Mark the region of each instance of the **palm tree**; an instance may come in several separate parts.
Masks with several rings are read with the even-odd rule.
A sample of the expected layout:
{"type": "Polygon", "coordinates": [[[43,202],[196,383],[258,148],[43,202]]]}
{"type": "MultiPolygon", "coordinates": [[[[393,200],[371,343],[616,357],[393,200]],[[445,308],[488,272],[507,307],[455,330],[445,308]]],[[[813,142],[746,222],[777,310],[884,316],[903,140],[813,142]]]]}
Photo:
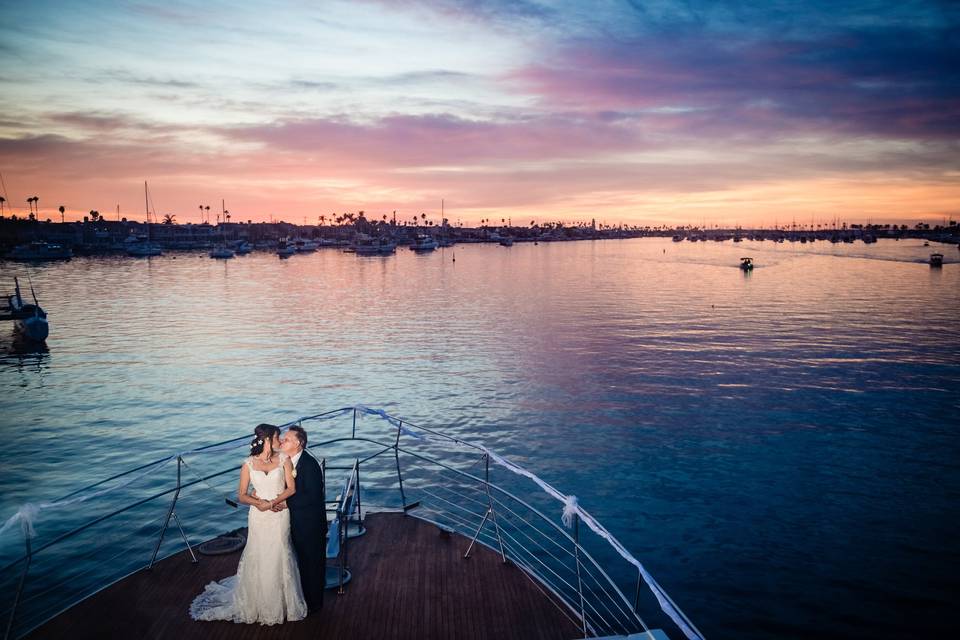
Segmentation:
{"type": "Polygon", "coordinates": [[[63,205],[60,205],[58,209],[61,214],[61,223],[65,222],[64,221],[64,218],[65,208],[63,205]]]}
{"type": "Polygon", "coordinates": [[[201,223],[205,222],[204,221],[203,214],[203,206],[202,204],[197,208],[199,208],[201,215],[201,223]]]}
{"type": "Polygon", "coordinates": [[[162,224],[168,225],[172,225],[175,224],[175,214],[164,214],[162,224]]]}
{"type": "Polygon", "coordinates": [[[1,196],[0,197],[0,216],[4,215],[3,214],[3,207],[6,200],[7,199],[1,196]]]}
{"type": "Polygon", "coordinates": [[[204,207],[206,213],[208,223],[209,221],[209,212],[210,208],[209,205],[205,205],[204,207]]]}
{"type": "Polygon", "coordinates": [[[97,222],[99,220],[100,216],[99,212],[95,210],[91,210],[89,213],[90,217],[91,218],[93,222],[97,222]]]}

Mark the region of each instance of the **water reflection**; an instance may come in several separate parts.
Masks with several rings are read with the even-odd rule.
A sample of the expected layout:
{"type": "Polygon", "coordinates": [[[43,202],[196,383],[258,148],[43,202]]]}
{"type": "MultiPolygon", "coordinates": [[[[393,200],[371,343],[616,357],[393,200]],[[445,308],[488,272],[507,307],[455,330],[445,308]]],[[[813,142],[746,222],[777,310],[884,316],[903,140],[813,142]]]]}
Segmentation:
{"type": "Polygon", "coordinates": [[[641,558],[709,636],[758,637],[784,619],[799,621],[783,635],[812,637],[827,627],[841,635],[935,635],[951,595],[959,590],[952,533],[944,526],[960,492],[960,444],[952,431],[960,387],[960,270],[954,250],[941,271],[924,264],[932,250],[915,241],[881,241],[874,245],[672,242],[668,239],[500,246],[462,244],[453,251],[363,258],[328,249],[279,261],[273,253],[255,253],[222,263],[194,253],[143,259],[77,258],[66,264],[35,266],[0,263],[0,283],[29,272],[51,320],[49,351],[20,353],[0,335],[0,436],[23,442],[23,456],[6,464],[0,517],[23,502],[58,496],[89,475],[91,462],[124,469],[182,447],[185,435],[196,432],[209,442],[327,408],[363,403],[491,445],[573,493],[641,558]],[[889,606],[888,575],[918,606],[889,606]],[[754,256],[756,271],[736,273],[742,255],[754,256]]]}
{"type": "MultiPolygon", "coordinates": [[[[35,374],[41,378],[46,368],[49,357],[49,349],[45,342],[37,342],[27,339],[18,332],[14,331],[7,335],[0,334],[0,367],[8,367],[20,374],[35,374]]],[[[23,378],[21,386],[28,384],[28,380],[23,378]]],[[[0,330],[9,328],[5,325],[0,325],[0,330]]]]}

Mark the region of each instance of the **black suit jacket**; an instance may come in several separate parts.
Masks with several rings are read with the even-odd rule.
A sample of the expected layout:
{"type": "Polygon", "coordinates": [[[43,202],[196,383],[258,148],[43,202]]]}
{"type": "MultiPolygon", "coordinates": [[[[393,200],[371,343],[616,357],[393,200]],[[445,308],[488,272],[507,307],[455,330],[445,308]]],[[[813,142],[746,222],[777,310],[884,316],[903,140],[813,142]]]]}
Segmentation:
{"type": "Polygon", "coordinates": [[[288,498],[287,505],[290,512],[291,537],[298,559],[298,566],[305,599],[309,609],[313,611],[322,606],[325,586],[326,539],[327,527],[324,480],[320,464],[305,450],[300,456],[295,468],[296,474],[295,478],[296,492],[288,498]]]}
{"type": "Polygon", "coordinates": [[[326,511],[325,488],[323,474],[320,465],[314,457],[304,450],[297,461],[295,482],[296,490],[294,494],[287,499],[287,505],[293,518],[322,515],[324,523],[326,522],[326,511]]]}

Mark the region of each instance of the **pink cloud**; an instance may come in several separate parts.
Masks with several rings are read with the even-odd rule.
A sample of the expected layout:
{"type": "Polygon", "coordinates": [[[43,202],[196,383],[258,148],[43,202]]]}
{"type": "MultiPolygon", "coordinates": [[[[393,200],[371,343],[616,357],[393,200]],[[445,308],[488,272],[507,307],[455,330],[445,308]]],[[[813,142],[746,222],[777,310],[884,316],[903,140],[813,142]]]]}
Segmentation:
{"type": "Polygon", "coordinates": [[[448,165],[454,166],[501,160],[548,161],[563,158],[580,157],[617,150],[639,149],[644,146],[638,129],[628,124],[610,122],[589,113],[568,116],[554,115],[497,121],[473,121],[446,115],[408,116],[402,115],[389,116],[368,124],[351,122],[341,119],[319,119],[288,121],[264,126],[221,129],[220,133],[235,140],[260,143],[273,150],[303,152],[356,166],[392,166],[397,168],[448,165]]]}

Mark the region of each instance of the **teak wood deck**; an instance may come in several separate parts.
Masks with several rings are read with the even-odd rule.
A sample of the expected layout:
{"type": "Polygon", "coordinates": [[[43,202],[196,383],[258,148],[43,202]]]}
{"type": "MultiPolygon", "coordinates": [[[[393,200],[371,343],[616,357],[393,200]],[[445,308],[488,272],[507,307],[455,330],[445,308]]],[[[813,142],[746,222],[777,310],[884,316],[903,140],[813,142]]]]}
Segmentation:
{"type": "Polygon", "coordinates": [[[34,630],[27,638],[68,640],[118,638],[239,640],[354,639],[538,639],[570,640],[583,636],[562,605],[509,561],[505,565],[497,553],[477,544],[467,560],[462,557],[470,541],[460,535],[446,533],[429,523],[398,513],[379,513],[366,516],[367,534],[350,540],[348,560],[353,576],[341,596],[331,589],[326,592],[323,609],[304,620],[271,627],[220,622],[196,622],[187,615],[190,603],[208,582],[235,574],[241,552],[220,556],[200,556],[200,564],[192,565],[186,550],[160,562],[150,571],[140,571],[81,602],[34,630]]]}

